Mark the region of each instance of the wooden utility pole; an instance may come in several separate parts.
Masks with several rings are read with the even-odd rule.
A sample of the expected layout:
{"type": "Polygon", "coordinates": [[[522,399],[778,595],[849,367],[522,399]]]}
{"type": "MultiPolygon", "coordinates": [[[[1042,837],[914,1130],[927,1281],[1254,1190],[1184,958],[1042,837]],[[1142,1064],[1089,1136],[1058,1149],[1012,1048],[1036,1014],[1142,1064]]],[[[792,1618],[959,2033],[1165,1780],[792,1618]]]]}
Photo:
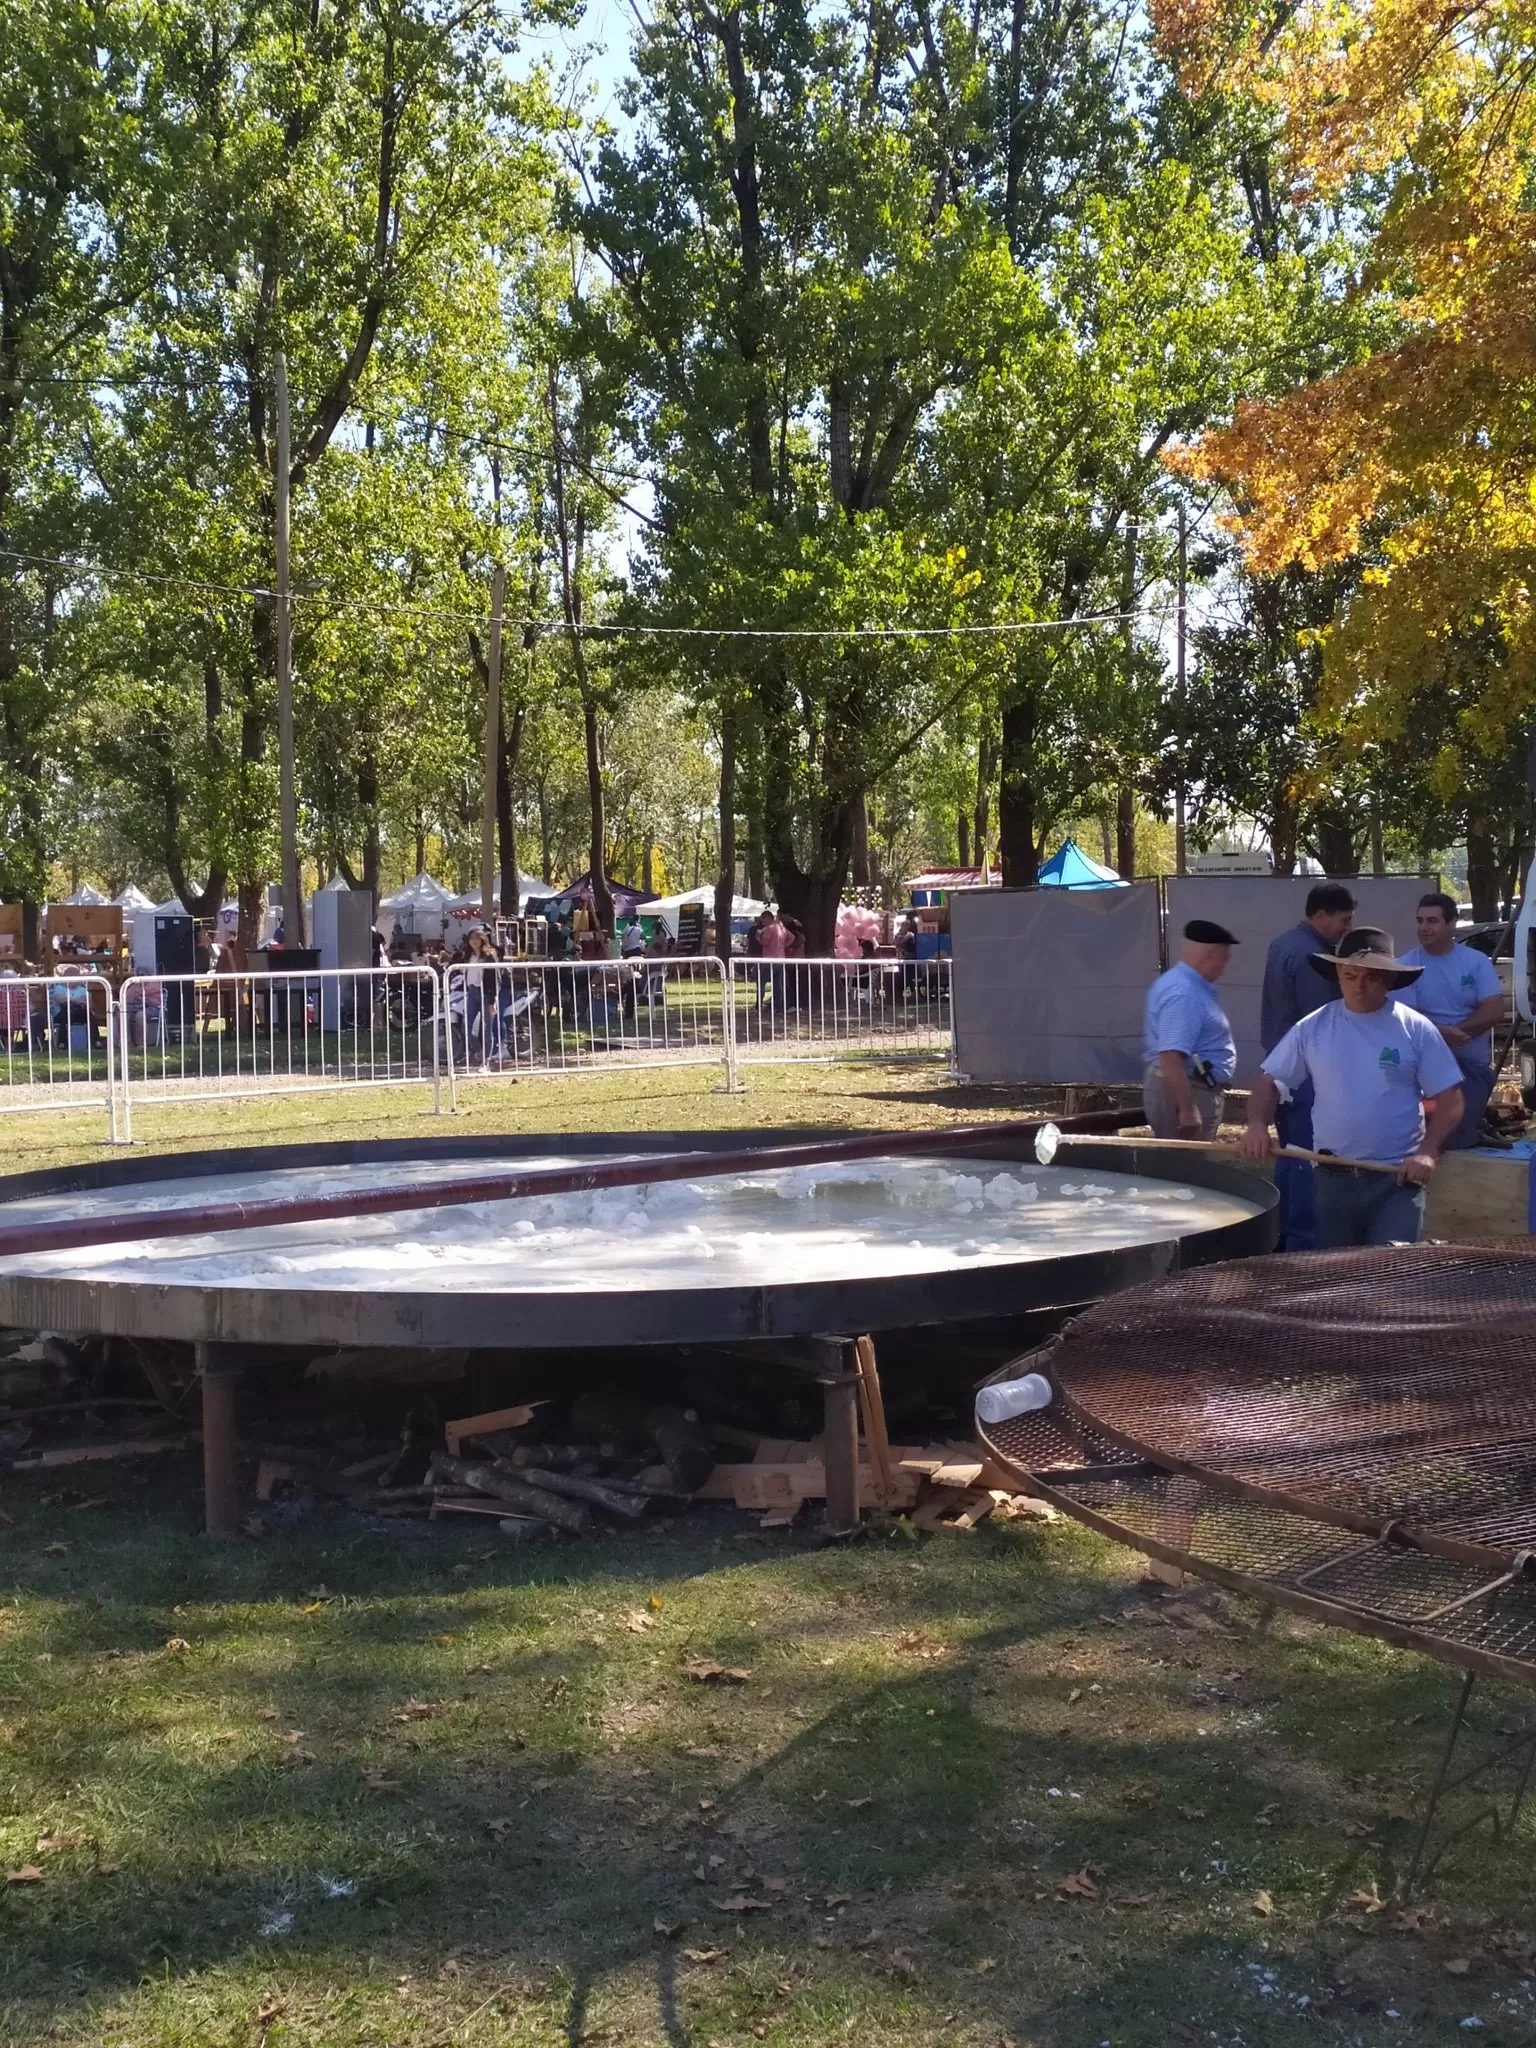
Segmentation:
{"type": "Polygon", "coordinates": [[[1185,700],[1187,656],[1187,519],[1183,505],[1178,510],[1178,547],[1176,635],[1176,723],[1177,771],[1175,823],[1175,855],[1176,875],[1183,876],[1186,872],[1185,700]]]}
{"type": "Polygon", "coordinates": [[[505,607],[506,569],[498,563],[493,570],[491,592],[491,613],[487,654],[487,677],[481,861],[481,915],[489,922],[495,915],[496,843],[497,800],[501,712],[501,675],[503,616],[505,607]]]}
{"type": "Polygon", "coordinates": [[[276,578],[276,655],[280,772],[280,819],[284,941],[288,947],[302,947],[305,942],[303,906],[300,892],[292,683],[292,631],[290,569],[290,504],[291,424],[285,353],[279,349],[274,358],[276,409],[276,452],[274,482],[276,578]]]}

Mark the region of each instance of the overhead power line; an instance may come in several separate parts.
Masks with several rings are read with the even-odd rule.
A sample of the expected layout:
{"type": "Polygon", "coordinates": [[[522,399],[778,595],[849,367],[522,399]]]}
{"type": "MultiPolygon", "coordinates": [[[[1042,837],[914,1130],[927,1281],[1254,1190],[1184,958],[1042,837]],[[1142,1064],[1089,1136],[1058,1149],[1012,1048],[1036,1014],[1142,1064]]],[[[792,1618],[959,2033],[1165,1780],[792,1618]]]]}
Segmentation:
{"type": "MultiPolygon", "coordinates": [[[[696,625],[648,621],[614,622],[585,621],[574,629],[581,638],[670,638],[713,641],[732,640],[884,641],[1003,637],[1029,633],[1092,629],[1166,617],[1168,605],[1078,613],[1063,618],[973,622],[939,625],[808,626],[696,625]]],[[[129,579],[209,595],[276,602],[277,592],[263,585],[235,585],[91,561],[0,548],[0,558],[79,575],[129,579]]],[[[489,625],[490,611],[465,612],[364,598],[330,596],[322,591],[297,590],[289,598],[293,605],[324,605],[336,612],[364,612],[476,627],[489,625]]],[[[508,630],[559,639],[571,630],[562,620],[527,617],[502,621],[508,630]]]]}

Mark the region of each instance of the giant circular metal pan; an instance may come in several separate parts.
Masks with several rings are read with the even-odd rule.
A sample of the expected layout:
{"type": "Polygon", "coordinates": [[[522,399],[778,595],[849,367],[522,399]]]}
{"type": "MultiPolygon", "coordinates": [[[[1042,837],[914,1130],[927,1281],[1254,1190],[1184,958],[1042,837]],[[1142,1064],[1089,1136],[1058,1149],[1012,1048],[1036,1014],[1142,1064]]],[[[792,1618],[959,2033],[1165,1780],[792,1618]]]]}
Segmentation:
{"type": "MultiPolygon", "coordinates": [[[[1133,1143],[1074,1147],[1067,1141],[1057,1161],[1233,1195],[1252,1209],[1219,1226],[1065,1256],[994,1261],[983,1266],[802,1280],[769,1272],[751,1282],[638,1287],[619,1244],[612,1259],[568,1292],[511,1287],[426,1290],[391,1283],[346,1289],[300,1284],[169,1284],[146,1277],[102,1279],[61,1253],[0,1265],[0,1322],[16,1326],[227,1342],[502,1348],[692,1343],[853,1333],[1000,1317],[1082,1303],[1189,1266],[1272,1249],[1276,1232],[1274,1188],[1242,1167],[1193,1153],[1168,1154],[1133,1143]]],[[[0,1180],[0,1220],[22,1220],[37,1200],[117,1191],[126,1199],[152,1197],[157,1184],[282,1170],[428,1163],[447,1169],[490,1159],[597,1158],[686,1150],[747,1151],[784,1142],[787,1133],[756,1131],[530,1138],[418,1138],[367,1143],[272,1147],[106,1163],[0,1180]]],[[[1016,1138],[988,1151],[990,1161],[1034,1163],[1028,1140],[1016,1138]]]]}

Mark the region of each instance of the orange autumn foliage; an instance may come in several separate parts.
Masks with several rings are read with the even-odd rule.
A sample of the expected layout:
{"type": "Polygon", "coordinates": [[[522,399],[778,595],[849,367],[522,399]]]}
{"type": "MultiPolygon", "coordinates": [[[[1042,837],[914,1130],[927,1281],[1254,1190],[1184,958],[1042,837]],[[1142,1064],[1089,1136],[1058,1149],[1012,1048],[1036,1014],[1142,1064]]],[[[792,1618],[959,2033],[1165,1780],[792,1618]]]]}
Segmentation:
{"type": "Polygon", "coordinates": [[[1367,572],[1330,638],[1328,671],[1334,709],[1375,711],[1392,728],[1416,688],[1476,665],[1481,680],[1464,736],[1492,755],[1536,705],[1536,633],[1530,596],[1536,576],[1536,216],[1529,210],[1536,149],[1536,0],[1456,7],[1427,0],[1361,0],[1354,6],[1306,6],[1259,21],[1223,0],[1153,0],[1160,35],[1191,91],[1239,90],[1276,108],[1289,172],[1300,195],[1336,195],[1361,172],[1388,179],[1392,197],[1365,264],[1362,286],[1394,302],[1397,332],[1390,346],[1282,398],[1239,405],[1231,422],[1173,458],[1188,474],[1228,484],[1239,509],[1234,521],[1255,569],[1316,568],[1359,554],[1367,572]]]}

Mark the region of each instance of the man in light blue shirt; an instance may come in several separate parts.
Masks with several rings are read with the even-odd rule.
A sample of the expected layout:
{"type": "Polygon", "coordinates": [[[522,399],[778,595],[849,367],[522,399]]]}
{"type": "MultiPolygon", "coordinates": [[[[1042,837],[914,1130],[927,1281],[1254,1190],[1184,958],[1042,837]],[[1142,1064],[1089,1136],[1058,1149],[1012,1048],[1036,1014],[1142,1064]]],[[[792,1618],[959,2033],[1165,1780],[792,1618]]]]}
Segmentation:
{"type": "Polygon", "coordinates": [[[1179,960],[1152,984],[1146,1002],[1144,1040],[1144,1105],[1148,1122],[1156,1137],[1215,1137],[1219,1129],[1226,1088],[1235,1072],[1235,1047],[1230,1025],[1215,996],[1213,985],[1226,969],[1235,937],[1221,925],[1199,918],[1185,925],[1179,960]]]}
{"type": "Polygon", "coordinates": [[[1482,1123],[1495,1080],[1492,1058],[1491,1027],[1508,1015],[1508,1005],[1495,964],[1478,950],[1455,942],[1456,905],[1450,896],[1436,892],[1421,897],[1417,912],[1418,945],[1405,953],[1403,962],[1421,967],[1420,977],[1403,999],[1437,1026],[1461,1070],[1464,1107],[1461,1125],[1448,1141],[1447,1149],[1467,1149],[1480,1143],[1482,1123]]]}
{"type": "MultiPolygon", "coordinates": [[[[1267,951],[1261,1003],[1260,1042],[1267,1055],[1303,1017],[1340,996],[1336,979],[1330,981],[1314,960],[1319,951],[1332,953],[1351,924],[1356,903],[1348,887],[1335,879],[1315,883],[1307,894],[1303,919],[1273,940],[1267,951]]],[[[1293,1252],[1313,1249],[1315,1238],[1312,1166],[1299,1159],[1278,1159],[1274,1176],[1280,1193],[1281,1249],[1293,1252]]],[[[1280,1145],[1310,1149],[1313,1145],[1311,1084],[1306,1082],[1276,1108],[1276,1128],[1280,1145]]]]}
{"type": "Polygon", "coordinates": [[[1383,1161],[1397,1169],[1395,1174],[1347,1164],[1319,1163],[1314,1184],[1318,1249],[1417,1241],[1422,1226],[1425,1185],[1463,1110],[1460,1067],[1438,1030],[1417,1011],[1391,997],[1418,980],[1421,970],[1394,957],[1391,935],[1375,927],[1357,927],[1340,940],[1337,956],[1319,955],[1324,971],[1336,973],[1343,1001],[1329,1004],[1302,1019],[1267,1056],[1252,1092],[1243,1149],[1250,1158],[1265,1159],[1274,1151],[1269,1128],[1282,1088],[1290,1093],[1310,1079],[1315,1092],[1313,1124],[1317,1148],[1346,1160],[1383,1161]],[[1435,1106],[1426,1126],[1424,1099],[1433,1097],[1435,1106]]]}

